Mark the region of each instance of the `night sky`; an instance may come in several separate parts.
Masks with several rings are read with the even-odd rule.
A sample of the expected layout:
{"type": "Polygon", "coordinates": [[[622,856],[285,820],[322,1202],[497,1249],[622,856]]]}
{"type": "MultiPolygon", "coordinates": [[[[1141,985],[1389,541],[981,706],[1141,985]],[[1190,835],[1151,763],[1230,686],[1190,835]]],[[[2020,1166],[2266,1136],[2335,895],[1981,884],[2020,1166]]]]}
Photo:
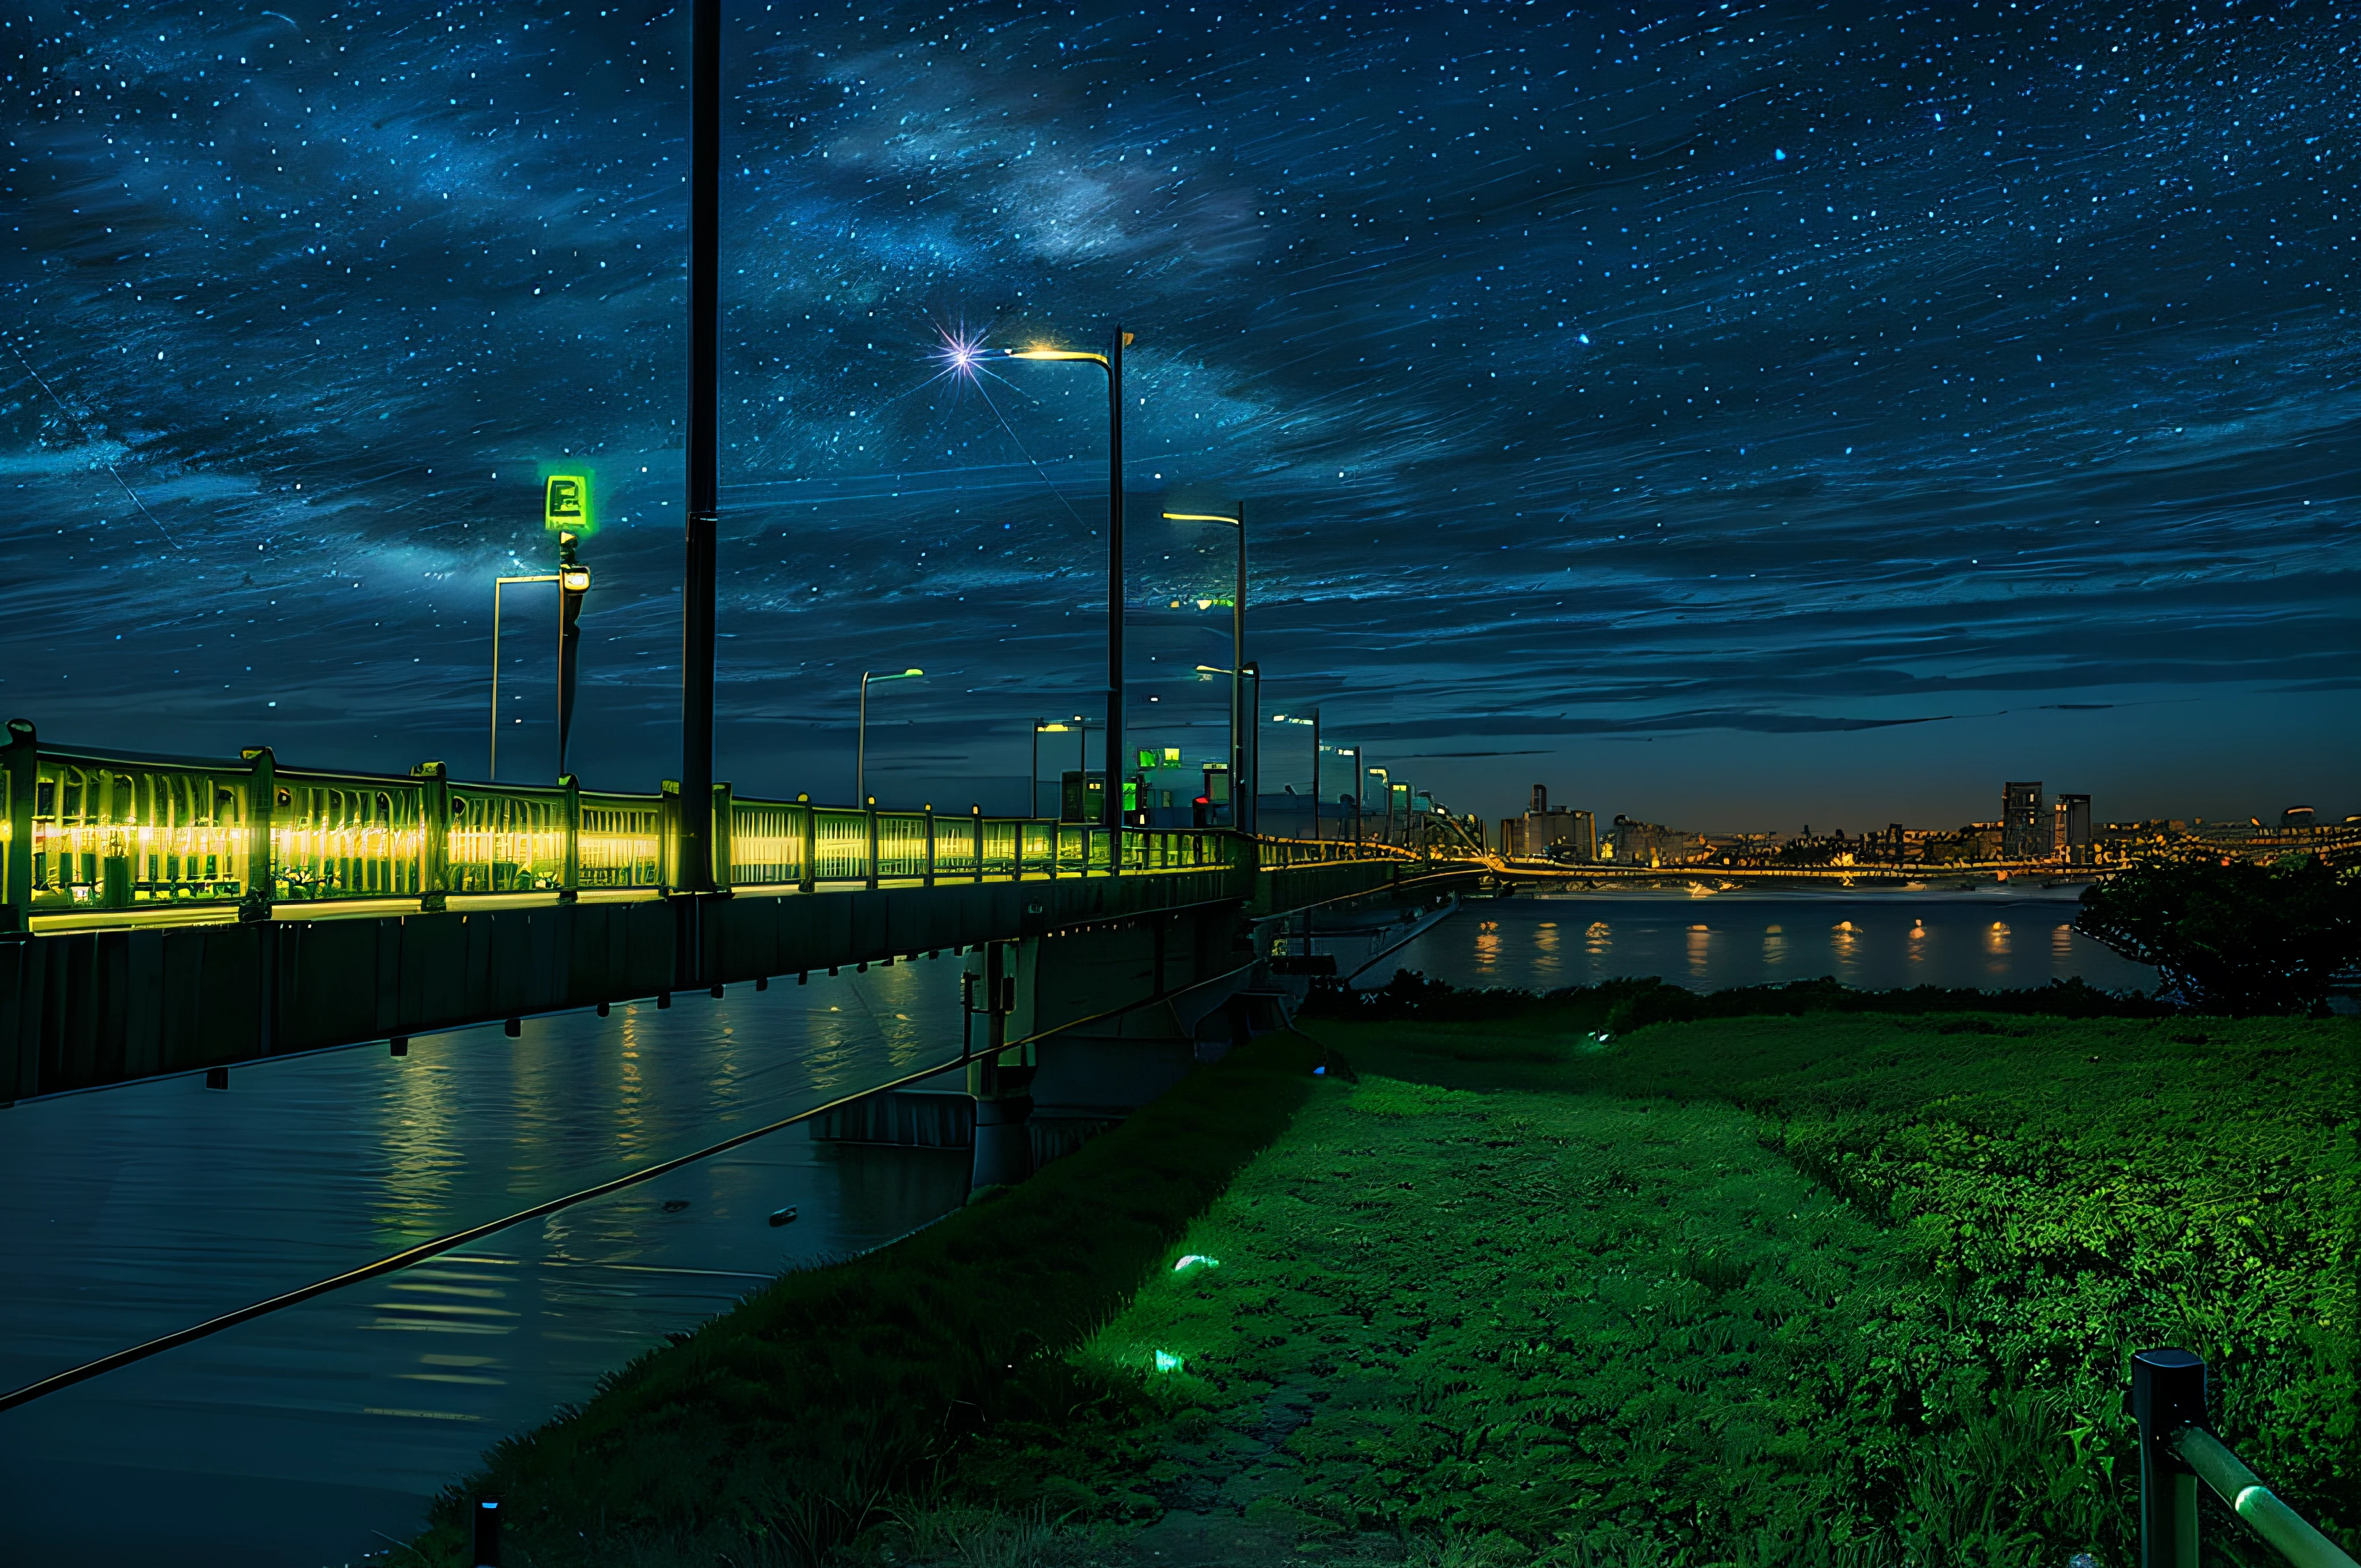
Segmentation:
{"type": "MultiPolygon", "coordinates": [[[[1825,830],[1994,818],[2004,778],[2092,793],[2099,818],[2361,812],[2356,697],[2356,144],[2361,26],[2330,4],[1549,5],[732,5],[725,214],[721,774],[744,793],[849,800],[854,685],[862,668],[929,672],[873,694],[873,786],[891,803],[1014,808],[1032,720],[1102,708],[1105,402],[1093,369],[1013,365],[978,381],[943,373],[946,338],[1091,347],[1129,327],[1128,485],[1178,510],[1248,504],[1267,709],[1322,708],[1327,733],[1467,811],[1512,812],[1538,781],[1560,802],[1690,827],[1825,830]]],[[[598,487],[577,767],[589,784],[644,789],[677,771],[686,14],[666,5],[35,5],[0,25],[0,707],[62,743],[402,771],[429,756],[483,772],[491,577],[547,565],[539,478],[587,466],[598,487]]],[[[1224,655],[1227,534],[1158,524],[1135,531],[1133,721],[1139,740],[1219,756],[1225,688],[1189,673],[1224,655]]],[[[552,771],[546,589],[516,598],[503,777],[552,771]]],[[[1265,787],[1309,781],[1300,730],[1270,732],[1265,787]]]]}

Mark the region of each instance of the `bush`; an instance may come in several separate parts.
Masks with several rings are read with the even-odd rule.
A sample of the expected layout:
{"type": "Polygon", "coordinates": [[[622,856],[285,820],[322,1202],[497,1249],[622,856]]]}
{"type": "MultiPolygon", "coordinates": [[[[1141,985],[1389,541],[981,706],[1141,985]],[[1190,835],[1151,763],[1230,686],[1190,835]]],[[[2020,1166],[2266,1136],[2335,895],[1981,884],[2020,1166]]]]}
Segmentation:
{"type": "Polygon", "coordinates": [[[2271,866],[2192,857],[2152,859],[2085,890],[2074,927],[2131,959],[2158,968],[2167,994],[2196,1011],[2238,1015],[2323,1014],[2334,973],[2361,959],[2361,871],[2339,872],[2316,858],[2301,857],[2271,866]]]}

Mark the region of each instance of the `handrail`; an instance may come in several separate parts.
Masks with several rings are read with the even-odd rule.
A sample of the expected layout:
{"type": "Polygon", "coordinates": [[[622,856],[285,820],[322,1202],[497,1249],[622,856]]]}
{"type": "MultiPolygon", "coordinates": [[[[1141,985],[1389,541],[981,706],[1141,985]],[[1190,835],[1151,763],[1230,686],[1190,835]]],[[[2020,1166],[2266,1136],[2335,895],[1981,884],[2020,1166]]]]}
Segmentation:
{"type": "Polygon", "coordinates": [[[2180,1568],[2198,1560],[2197,1482],[2202,1479],[2263,1540],[2299,1568],[2361,1568],[2354,1558],[2305,1520],[2268,1488],[2207,1427],[2207,1367],[2202,1359],[2185,1350],[2168,1348],[2137,1352],[2132,1359],[2132,1382],[2127,1403],[2138,1424],[2140,1508],[2139,1561],[2142,1568],[2180,1568]]]}
{"type": "MultiPolygon", "coordinates": [[[[10,720],[0,757],[0,932],[27,930],[35,916],[219,908],[250,920],[269,918],[278,905],[403,900],[432,911],[455,895],[538,894],[569,900],[587,891],[671,892],[684,805],[669,780],[653,794],[584,790],[571,775],[545,786],[454,780],[439,762],[398,775],[283,766],[263,747],[233,761],[109,753],[40,744],[30,721],[10,720]]],[[[1104,827],[1044,818],[938,816],[930,806],[911,812],[738,795],[724,783],[711,800],[719,886],[810,891],[822,884],[1097,876],[1353,862],[1422,863],[1433,857],[1378,842],[1248,839],[1225,829],[1125,828],[1119,864],[1110,864],[1115,836],[1104,827]]]]}
{"type": "Polygon", "coordinates": [[[2356,1561],[2282,1501],[2209,1430],[2194,1425],[2180,1429],[2170,1440],[2170,1446],[2221,1498],[2267,1542],[2277,1549],[2299,1568],[2361,1568],[2356,1561]]]}

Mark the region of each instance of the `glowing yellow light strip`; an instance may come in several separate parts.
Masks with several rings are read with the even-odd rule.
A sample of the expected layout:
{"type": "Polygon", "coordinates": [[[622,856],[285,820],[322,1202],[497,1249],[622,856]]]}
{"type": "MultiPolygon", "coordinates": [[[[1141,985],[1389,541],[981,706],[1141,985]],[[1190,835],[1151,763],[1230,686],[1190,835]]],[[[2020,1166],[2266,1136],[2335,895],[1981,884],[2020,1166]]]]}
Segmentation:
{"type": "Polygon", "coordinates": [[[1038,348],[1004,351],[1005,357],[1016,359],[1040,361],[1088,361],[1108,367],[1109,362],[1105,356],[1093,352],[1038,348]]]}

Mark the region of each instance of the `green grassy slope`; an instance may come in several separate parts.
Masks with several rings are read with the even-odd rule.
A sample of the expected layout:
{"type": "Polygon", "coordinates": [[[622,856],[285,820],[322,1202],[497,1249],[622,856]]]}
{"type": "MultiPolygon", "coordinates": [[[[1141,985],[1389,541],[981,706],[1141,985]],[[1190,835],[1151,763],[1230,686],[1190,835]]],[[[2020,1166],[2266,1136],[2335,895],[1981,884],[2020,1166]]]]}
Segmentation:
{"type": "MultiPolygon", "coordinates": [[[[1314,1536],[1400,1530],[1570,1562],[2027,1563],[2094,1549],[2103,1563],[2129,1561],[2130,1445],[2118,1409],[2125,1357],[2142,1343],[2185,1343],[2217,1366],[2219,1431],[2314,1519],[2349,1536],[2356,1527],[2356,1052],[2361,1031],[2344,1022],[1830,1016],[1730,1019],[1646,1028],[1605,1046],[1532,1014],[1507,1024],[1318,1024],[1314,1031],[1372,1077],[1322,1093],[1168,1255],[1209,1254],[1220,1264],[1166,1270],[1073,1360],[1118,1393],[1053,1422],[1003,1424],[967,1458],[957,1485],[1005,1505],[1030,1496],[1098,1516],[1231,1510],[1314,1536]]],[[[2238,1526],[2211,1535],[2236,1553],[2238,1526]]]]}

